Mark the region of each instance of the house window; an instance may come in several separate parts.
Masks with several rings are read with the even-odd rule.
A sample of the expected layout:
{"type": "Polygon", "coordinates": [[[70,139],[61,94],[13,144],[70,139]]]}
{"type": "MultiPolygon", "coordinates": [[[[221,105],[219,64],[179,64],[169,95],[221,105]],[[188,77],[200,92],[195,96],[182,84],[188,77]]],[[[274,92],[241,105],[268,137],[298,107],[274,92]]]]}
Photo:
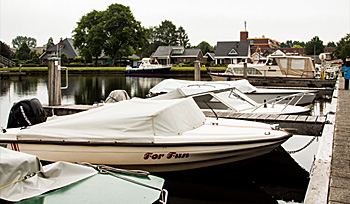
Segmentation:
{"type": "Polygon", "coordinates": [[[231,49],[231,51],[227,54],[230,55],[238,55],[237,51],[235,49],[231,49]]]}

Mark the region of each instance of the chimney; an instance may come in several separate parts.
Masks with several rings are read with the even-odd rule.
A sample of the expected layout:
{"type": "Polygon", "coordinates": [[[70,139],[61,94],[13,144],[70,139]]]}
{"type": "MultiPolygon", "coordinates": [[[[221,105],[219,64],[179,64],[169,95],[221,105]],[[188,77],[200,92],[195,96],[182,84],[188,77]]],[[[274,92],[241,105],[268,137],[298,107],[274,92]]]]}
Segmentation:
{"type": "Polygon", "coordinates": [[[243,42],[247,41],[248,35],[248,31],[240,31],[240,41],[245,41],[243,42]]]}

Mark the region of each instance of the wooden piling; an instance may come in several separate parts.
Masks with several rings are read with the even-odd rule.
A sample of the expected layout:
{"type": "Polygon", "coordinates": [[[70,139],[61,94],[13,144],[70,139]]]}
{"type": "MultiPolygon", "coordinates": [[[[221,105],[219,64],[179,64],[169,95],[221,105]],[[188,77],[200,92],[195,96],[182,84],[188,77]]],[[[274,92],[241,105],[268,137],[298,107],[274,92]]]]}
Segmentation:
{"type": "Polygon", "coordinates": [[[49,105],[52,106],[57,106],[61,105],[61,75],[58,63],[59,62],[59,58],[48,58],[48,91],[49,105]]]}
{"type": "Polygon", "coordinates": [[[195,61],[194,64],[194,80],[196,81],[200,81],[201,79],[200,63],[200,61],[195,61]]]}
{"type": "Polygon", "coordinates": [[[245,79],[249,78],[247,76],[247,64],[248,63],[244,62],[243,76],[244,80],[245,79]]]}

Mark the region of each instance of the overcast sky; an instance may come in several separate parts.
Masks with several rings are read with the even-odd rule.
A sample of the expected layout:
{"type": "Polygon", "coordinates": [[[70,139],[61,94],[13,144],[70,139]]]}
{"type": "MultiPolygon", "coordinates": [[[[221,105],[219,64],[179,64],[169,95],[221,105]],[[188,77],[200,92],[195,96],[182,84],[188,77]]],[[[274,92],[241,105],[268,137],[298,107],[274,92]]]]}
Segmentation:
{"type": "Polygon", "coordinates": [[[106,10],[110,4],[117,3],[129,6],[134,16],[144,27],[157,26],[164,20],[172,21],[178,27],[182,25],[189,37],[191,45],[197,45],[202,41],[206,41],[214,46],[217,41],[239,41],[239,32],[244,30],[244,21],[247,21],[247,29],[250,37],[260,37],[264,36],[281,42],[288,40],[309,41],[316,35],[326,44],[331,41],[337,42],[350,31],[350,20],[349,13],[350,9],[349,0],[294,0],[290,1],[274,0],[239,0],[179,0],[175,1],[159,0],[121,0],[117,1],[107,0],[0,0],[0,40],[12,46],[11,41],[18,35],[36,38],[38,47],[47,43],[50,36],[56,44],[60,38],[72,37],[73,30],[82,16],[94,10],[106,10]]]}

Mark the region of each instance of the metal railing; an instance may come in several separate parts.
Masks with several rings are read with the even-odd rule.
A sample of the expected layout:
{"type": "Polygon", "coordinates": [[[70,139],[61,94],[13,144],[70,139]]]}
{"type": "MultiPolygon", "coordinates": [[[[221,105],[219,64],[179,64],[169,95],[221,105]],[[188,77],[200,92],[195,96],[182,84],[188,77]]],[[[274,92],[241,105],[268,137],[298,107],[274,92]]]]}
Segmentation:
{"type": "Polygon", "coordinates": [[[0,64],[3,64],[4,66],[11,67],[15,67],[16,65],[16,63],[9,59],[1,55],[0,56],[0,64]]]}

